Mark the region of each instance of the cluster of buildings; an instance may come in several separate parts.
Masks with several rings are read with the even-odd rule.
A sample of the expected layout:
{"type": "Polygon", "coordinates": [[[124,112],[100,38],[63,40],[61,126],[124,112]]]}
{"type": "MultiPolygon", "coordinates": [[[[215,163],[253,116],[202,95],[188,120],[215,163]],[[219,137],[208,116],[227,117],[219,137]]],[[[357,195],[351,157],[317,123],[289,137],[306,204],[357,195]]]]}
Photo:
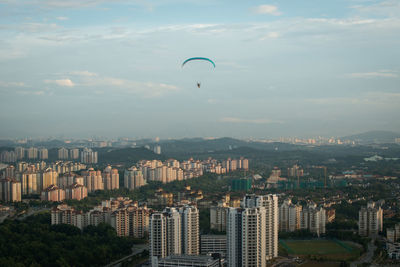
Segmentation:
{"type": "Polygon", "coordinates": [[[43,171],[50,168],[55,171],[59,174],[78,171],[86,169],[86,165],[80,163],[68,161],[59,161],[51,163],[47,163],[43,161],[38,162],[34,163],[29,163],[22,161],[14,165],[9,165],[5,168],[3,172],[3,176],[7,177],[12,178],[21,174],[25,172],[38,172],[43,171]]]}
{"type": "Polygon", "coordinates": [[[228,159],[221,162],[210,158],[203,161],[190,159],[180,162],[174,159],[170,159],[164,162],[157,160],[142,160],[136,165],[124,171],[124,186],[129,189],[133,189],[138,188],[146,184],[147,181],[158,181],[164,183],[168,183],[177,180],[185,180],[201,176],[204,172],[208,172],[220,174],[238,170],[239,169],[247,170],[249,167],[248,159],[241,158],[237,160],[228,158],[228,159]]]}
{"type": "Polygon", "coordinates": [[[81,162],[87,164],[97,164],[98,162],[98,152],[93,150],[89,148],[83,148],[81,151],[77,148],[68,149],[63,147],[58,149],[58,159],[61,160],[75,160],[73,161],[80,159],[81,162]]]}
{"type": "Polygon", "coordinates": [[[71,172],[63,173],[67,170],[79,170],[83,167],[80,163],[60,164],[49,164],[56,168],[46,167],[45,163],[28,164],[21,161],[16,168],[13,166],[8,166],[3,173],[3,179],[0,179],[0,200],[10,202],[21,201],[21,197],[25,195],[40,194],[42,200],[51,201],[62,201],[65,199],[75,199],[80,200],[86,197],[88,193],[98,190],[111,190],[119,188],[119,175],[117,169],[112,169],[111,166],[106,167],[103,172],[96,171],[92,168],[81,172],[81,176],[71,172]]]}
{"type": "Polygon", "coordinates": [[[89,225],[97,225],[101,223],[110,224],[116,231],[118,236],[130,236],[136,238],[142,238],[147,235],[149,228],[149,220],[150,210],[145,206],[139,206],[138,203],[126,198],[119,197],[119,198],[102,201],[101,205],[94,208],[88,212],[79,211],[65,204],[59,205],[51,210],[51,224],[68,224],[73,225],[82,230],[85,227],[89,225]]]}
{"type": "MultiPolygon", "coordinates": [[[[49,160],[49,153],[47,148],[39,147],[40,148],[34,147],[27,148],[23,147],[17,147],[10,151],[2,151],[0,154],[0,162],[4,162],[11,163],[20,161],[25,159],[32,160],[49,160]]],[[[84,148],[80,150],[79,148],[74,148],[70,149],[64,148],[59,148],[57,152],[58,158],[60,160],[71,160],[76,161],[80,159],[81,162],[87,164],[94,164],[98,163],[98,153],[89,148],[84,148]]]]}
{"type": "MultiPolygon", "coordinates": [[[[21,201],[21,195],[41,194],[41,200],[54,201],[62,201],[65,199],[82,199],[86,197],[88,193],[98,190],[109,190],[120,189],[118,169],[113,169],[109,166],[102,172],[92,168],[86,169],[86,164],[69,161],[59,161],[54,163],[38,162],[33,164],[21,161],[17,163],[15,167],[11,165],[6,167],[0,178],[7,178],[3,182],[1,200],[8,201],[21,201]],[[73,173],[77,171],[82,171],[80,176],[73,173]],[[15,190],[18,186],[21,190],[15,190]]],[[[240,169],[248,169],[248,160],[243,158],[236,160],[230,159],[220,162],[211,158],[204,161],[190,159],[182,162],[172,159],[163,162],[158,160],[145,160],[141,161],[136,165],[124,171],[124,182],[123,186],[131,190],[143,186],[149,181],[159,181],[165,183],[171,182],[177,180],[184,180],[201,176],[205,172],[214,172],[219,173],[222,167],[223,173],[240,169]]],[[[172,193],[159,192],[153,203],[163,205],[172,205],[173,197],[172,193]]],[[[97,160],[97,154],[91,159],[90,153],[96,153],[88,149],[86,149],[81,152],[81,161],[90,164],[97,160]],[[86,156],[82,157],[84,152],[86,156]]],[[[76,155],[76,149],[70,149],[60,148],[58,157],[71,159],[71,155],[76,155]]],[[[203,198],[202,192],[192,192],[190,198],[197,200],[203,198]]]]}
{"type": "Polygon", "coordinates": [[[39,148],[33,147],[27,148],[21,147],[17,147],[13,150],[9,151],[2,151],[0,154],[0,162],[16,162],[23,159],[36,160],[47,160],[48,158],[48,150],[45,148],[39,148]]]}
{"type": "Polygon", "coordinates": [[[292,204],[291,199],[287,199],[279,206],[279,230],[281,231],[292,232],[298,230],[307,230],[318,235],[325,234],[326,230],[326,224],[328,221],[327,211],[322,207],[318,206],[314,203],[309,203],[304,207],[298,204],[292,204]]]}
{"type": "Polygon", "coordinates": [[[343,140],[338,138],[332,137],[327,138],[325,137],[318,136],[317,138],[307,138],[287,137],[280,137],[279,140],[275,140],[284,143],[300,144],[309,145],[328,145],[326,144],[333,145],[352,145],[356,144],[356,142],[352,140],[343,140]]]}
{"type": "MultiPolygon", "coordinates": [[[[278,220],[279,216],[278,199],[277,195],[266,195],[262,196],[252,195],[246,195],[242,200],[239,207],[228,207],[226,214],[226,235],[199,235],[199,214],[198,210],[195,206],[185,205],[179,207],[167,208],[162,212],[157,212],[152,214],[150,220],[149,232],[150,236],[150,258],[153,266],[221,266],[219,265],[160,265],[160,263],[170,262],[176,257],[174,263],[179,259],[194,260],[193,255],[217,253],[226,259],[228,266],[267,266],[268,261],[278,256],[278,220]]],[[[210,257],[204,258],[194,257],[199,260],[201,259],[212,264],[217,264],[210,257]]]]}
{"type": "MultiPolygon", "coordinates": [[[[335,213],[334,210],[327,210],[320,206],[318,206],[314,203],[310,202],[304,207],[298,204],[293,204],[290,199],[285,199],[282,204],[278,205],[278,218],[277,223],[279,231],[293,232],[299,230],[307,230],[318,235],[325,234],[326,230],[326,223],[333,221],[335,217],[335,213]]],[[[230,207],[239,208],[241,203],[231,202],[229,196],[225,196],[223,201],[219,202],[217,206],[212,206],[210,209],[210,228],[217,231],[223,232],[227,231],[228,214],[230,207]]]]}

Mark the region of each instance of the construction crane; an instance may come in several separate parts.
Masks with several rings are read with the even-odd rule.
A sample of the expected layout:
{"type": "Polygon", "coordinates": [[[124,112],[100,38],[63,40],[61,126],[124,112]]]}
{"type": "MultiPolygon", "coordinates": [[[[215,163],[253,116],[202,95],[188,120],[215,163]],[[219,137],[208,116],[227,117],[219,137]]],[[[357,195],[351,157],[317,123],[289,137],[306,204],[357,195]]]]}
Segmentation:
{"type": "Polygon", "coordinates": [[[327,167],[325,166],[315,166],[314,168],[320,169],[324,169],[324,188],[327,188],[327,167]]]}

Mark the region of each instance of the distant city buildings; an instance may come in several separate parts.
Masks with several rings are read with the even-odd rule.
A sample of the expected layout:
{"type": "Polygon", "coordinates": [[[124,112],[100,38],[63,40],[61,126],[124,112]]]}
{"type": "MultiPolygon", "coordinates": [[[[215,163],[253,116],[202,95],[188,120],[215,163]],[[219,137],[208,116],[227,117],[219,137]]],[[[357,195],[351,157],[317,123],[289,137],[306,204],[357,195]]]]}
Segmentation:
{"type": "Polygon", "coordinates": [[[86,148],[85,148],[81,151],[80,158],[82,163],[87,164],[97,164],[98,162],[98,155],[97,151],[92,151],[92,149],[86,148]]]}
{"type": "MultiPolygon", "coordinates": [[[[53,197],[53,190],[62,190],[65,194],[64,199],[82,199],[86,197],[88,193],[98,190],[114,190],[119,188],[119,174],[118,170],[109,166],[102,171],[91,168],[87,169],[86,165],[82,163],[70,161],[59,161],[48,163],[42,160],[33,163],[21,161],[17,162],[15,166],[9,165],[2,172],[2,177],[12,179],[20,183],[22,196],[27,195],[40,195],[44,200],[53,201],[59,201],[61,197],[53,197]],[[82,171],[79,176],[73,172],[82,171]]],[[[248,160],[243,158],[236,160],[229,159],[222,163],[210,158],[202,161],[190,159],[185,161],[180,162],[174,159],[170,159],[164,162],[157,160],[145,160],[139,161],[136,165],[124,171],[124,187],[131,189],[139,188],[144,185],[149,181],[159,181],[165,183],[171,182],[177,180],[183,180],[190,179],[201,176],[205,172],[225,172],[248,168],[248,160]]],[[[172,206],[174,199],[174,194],[162,191],[157,191],[154,198],[148,199],[148,203],[151,205],[172,206]]],[[[178,201],[183,201],[182,204],[187,203],[196,202],[203,199],[203,192],[189,189],[177,193],[178,201]]],[[[36,150],[40,158],[44,158],[49,155],[47,149],[41,148],[37,149],[33,147],[26,149],[22,147],[17,147],[13,153],[16,158],[30,153],[33,158],[36,150]]],[[[71,149],[61,148],[57,150],[59,158],[75,158],[80,149],[71,149]]],[[[97,157],[97,152],[94,152],[89,149],[84,149],[81,154],[86,152],[88,157],[97,157]]],[[[96,161],[93,159],[83,160],[86,161],[96,161]]]]}
{"type": "Polygon", "coordinates": [[[76,199],[80,200],[86,197],[89,192],[100,190],[113,190],[119,188],[119,175],[118,170],[109,166],[105,168],[103,172],[90,168],[82,172],[82,176],[74,174],[71,170],[79,170],[86,167],[80,163],[66,162],[58,162],[47,165],[44,161],[32,164],[24,162],[19,162],[16,168],[11,165],[5,168],[2,175],[8,179],[19,184],[21,195],[32,195],[39,194],[43,200],[52,201],[61,201],[64,199],[76,199]],[[56,198],[56,192],[59,194],[56,198]]]}
{"type": "Polygon", "coordinates": [[[48,158],[48,150],[45,148],[40,148],[38,151],[39,155],[39,159],[42,160],[47,160],[48,158]]]}
{"type": "Polygon", "coordinates": [[[146,184],[146,182],[141,171],[135,167],[132,167],[124,171],[124,187],[130,190],[137,189],[146,184]]]}
{"type": "Polygon", "coordinates": [[[16,162],[18,158],[17,159],[17,154],[13,151],[2,151],[0,154],[0,162],[10,163],[15,162],[16,162]]]}
{"type": "Polygon", "coordinates": [[[38,148],[34,147],[31,147],[26,150],[26,155],[27,159],[36,160],[38,157],[38,148]]]}
{"type": "Polygon", "coordinates": [[[5,202],[20,202],[22,194],[21,193],[21,183],[13,179],[7,178],[3,179],[0,179],[0,200],[4,201],[5,202]]]}
{"type": "Polygon", "coordinates": [[[9,162],[7,163],[17,162],[17,161],[25,158],[31,160],[36,160],[38,159],[43,160],[47,160],[48,158],[48,150],[45,148],[41,148],[31,147],[26,149],[22,147],[18,147],[11,151],[2,151],[0,154],[0,162],[9,162]]]}
{"type": "Polygon", "coordinates": [[[139,161],[136,165],[124,171],[124,187],[131,189],[134,189],[142,186],[150,181],[158,181],[164,183],[168,183],[177,180],[186,180],[201,176],[204,172],[208,172],[220,174],[241,169],[247,170],[249,165],[248,160],[243,158],[236,160],[229,159],[225,161],[219,162],[216,160],[209,158],[209,159],[202,161],[190,159],[185,161],[180,162],[174,159],[170,159],[164,162],[157,160],[145,160],[139,161]]]}
{"type": "Polygon", "coordinates": [[[39,186],[38,190],[41,191],[42,191],[48,188],[49,186],[58,184],[58,173],[50,168],[47,168],[47,169],[41,172],[39,172],[40,181],[39,182],[39,186]]]}
{"type": "Polygon", "coordinates": [[[268,179],[267,177],[266,185],[268,188],[272,187],[276,187],[276,184],[281,181],[287,181],[287,178],[285,178],[281,177],[281,171],[278,167],[274,167],[270,175],[268,179]]]}
{"type": "Polygon", "coordinates": [[[154,146],[154,150],[153,148],[154,153],[160,155],[161,153],[161,146],[159,145],[154,146]]]}
{"type": "Polygon", "coordinates": [[[383,210],[380,205],[376,202],[369,202],[366,207],[362,207],[360,211],[359,212],[359,220],[358,224],[359,228],[359,235],[364,236],[368,236],[373,237],[378,235],[383,229],[383,210]]]}
{"type": "Polygon", "coordinates": [[[117,169],[113,169],[111,166],[107,166],[103,172],[102,174],[104,185],[104,190],[110,190],[119,189],[119,174],[117,169]]]}
{"type": "Polygon", "coordinates": [[[58,148],[58,159],[61,160],[68,160],[69,156],[68,155],[68,149],[64,148],[60,148],[59,150],[58,148]]]}
{"type": "Polygon", "coordinates": [[[293,165],[293,167],[289,168],[288,169],[288,177],[300,177],[304,176],[304,170],[302,169],[297,165],[293,165]]]}
{"type": "Polygon", "coordinates": [[[66,148],[59,148],[58,151],[58,159],[63,160],[69,160],[67,159],[74,160],[78,160],[79,158],[79,149],[77,148],[68,149],[66,148]]]}
{"type": "Polygon", "coordinates": [[[57,184],[60,188],[65,189],[70,186],[76,183],[77,184],[84,185],[84,178],[81,176],[79,176],[72,172],[68,172],[70,173],[65,173],[62,175],[58,177],[58,182],[57,184]]]}
{"type": "Polygon", "coordinates": [[[84,186],[86,186],[88,190],[88,193],[98,190],[104,190],[104,184],[102,176],[101,171],[97,170],[96,172],[93,168],[90,168],[86,171],[84,171],[83,170],[82,175],[84,179],[84,186]]]}
{"type": "Polygon", "coordinates": [[[65,191],[65,199],[70,199],[81,200],[87,197],[88,193],[87,188],[81,184],[76,183],[66,186],[65,191]]]}
{"type": "Polygon", "coordinates": [[[46,188],[41,192],[41,200],[44,201],[62,202],[65,198],[65,190],[62,189],[53,184],[46,188]]]}

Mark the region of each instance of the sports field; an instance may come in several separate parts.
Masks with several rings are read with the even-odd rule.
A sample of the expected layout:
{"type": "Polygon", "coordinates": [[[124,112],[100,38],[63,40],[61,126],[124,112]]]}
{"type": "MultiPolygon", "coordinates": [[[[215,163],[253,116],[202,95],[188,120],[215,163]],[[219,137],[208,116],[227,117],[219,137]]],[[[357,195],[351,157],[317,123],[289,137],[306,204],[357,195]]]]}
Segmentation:
{"type": "Polygon", "coordinates": [[[311,255],[333,260],[336,259],[347,259],[355,257],[359,255],[360,250],[346,243],[344,243],[338,240],[312,239],[314,240],[280,240],[280,246],[288,252],[288,254],[293,255],[304,256],[311,255]]]}

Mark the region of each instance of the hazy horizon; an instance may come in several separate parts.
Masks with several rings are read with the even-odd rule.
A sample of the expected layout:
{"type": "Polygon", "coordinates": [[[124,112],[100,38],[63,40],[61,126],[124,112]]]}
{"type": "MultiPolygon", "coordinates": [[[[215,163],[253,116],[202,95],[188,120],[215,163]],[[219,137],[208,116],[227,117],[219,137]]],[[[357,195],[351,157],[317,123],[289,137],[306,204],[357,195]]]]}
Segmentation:
{"type": "Polygon", "coordinates": [[[384,130],[400,132],[400,65],[400,2],[395,0],[343,0],[319,2],[308,0],[295,2],[287,0],[265,1],[192,1],[170,0],[138,1],[61,1],[55,0],[33,1],[0,1],[0,138],[64,136],[69,138],[97,136],[157,137],[164,138],[205,137],[261,138],[328,136],[345,136],[373,130],[384,130]],[[200,56],[211,58],[216,64],[215,70],[200,64],[181,69],[182,63],[187,57],[200,56]],[[203,84],[197,89],[198,80],[203,84]]]}

